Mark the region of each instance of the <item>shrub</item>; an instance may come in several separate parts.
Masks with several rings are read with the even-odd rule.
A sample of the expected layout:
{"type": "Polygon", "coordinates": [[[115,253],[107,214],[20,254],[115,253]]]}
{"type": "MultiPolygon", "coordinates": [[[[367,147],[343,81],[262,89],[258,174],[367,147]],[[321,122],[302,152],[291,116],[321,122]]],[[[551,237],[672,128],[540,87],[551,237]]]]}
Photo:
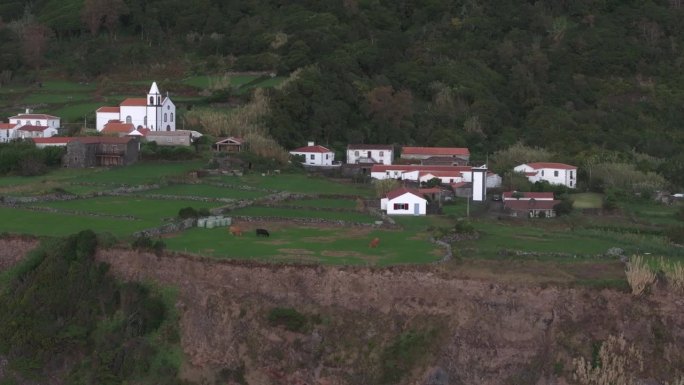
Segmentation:
{"type": "Polygon", "coordinates": [[[664,230],[664,232],[665,236],[672,242],[676,244],[684,245],[684,226],[671,226],[664,230]]]}
{"type": "Polygon", "coordinates": [[[667,280],[668,285],[675,291],[680,293],[684,292],[684,265],[678,262],[666,262],[664,258],[661,258],[660,263],[660,270],[662,270],[667,280]]]}
{"type": "Polygon", "coordinates": [[[475,233],[475,229],[471,223],[467,221],[463,220],[462,220],[455,222],[454,231],[458,234],[471,234],[475,233]]]}
{"type": "Polygon", "coordinates": [[[132,247],[137,250],[144,251],[151,251],[158,255],[165,249],[165,244],[161,239],[154,241],[150,237],[144,236],[137,237],[132,243],[132,247]]]}
{"type": "Polygon", "coordinates": [[[649,286],[655,282],[656,275],[647,264],[643,257],[639,255],[633,255],[627,265],[626,274],[627,280],[632,290],[632,294],[638,296],[644,293],[644,292],[649,286]]]}
{"type": "Polygon", "coordinates": [[[599,385],[610,384],[633,385],[637,383],[636,379],[639,373],[643,372],[643,353],[633,345],[629,345],[623,336],[616,337],[611,335],[600,347],[597,357],[589,361],[581,357],[573,359],[573,364],[574,368],[573,379],[582,385],[599,385]]]}
{"type": "Polygon", "coordinates": [[[404,376],[409,372],[419,359],[427,354],[430,344],[436,336],[435,331],[417,331],[411,330],[400,335],[388,346],[384,350],[381,355],[381,372],[379,384],[394,384],[399,383],[404,376]]]}
{"type": "Polygon", "coordinates": [[[186,208],[181,208],[179,211],[178,216],[183,219],[193,218],[197,218],[199,215],[198,211],[191,207],[184,207],[186,208]]]}
{"type": "Polygon", "coordinates": [[[276,307],[271,310],[268,315],[268,321],[271,326],[282,326],[286,329],[295,332],[300,332],[304,330],[307,324],[307,317],[293,308],[288,308],[276,307]]]}
{"type": "Polygon", "coordinates": [[[559,203],[554,206],[554,210],[555,210],[557,215],[560,216],[566,215],[571,213],[573,209],[573,204],[571,203],[573,202],[568,199],[564,199],[559,203]]]}

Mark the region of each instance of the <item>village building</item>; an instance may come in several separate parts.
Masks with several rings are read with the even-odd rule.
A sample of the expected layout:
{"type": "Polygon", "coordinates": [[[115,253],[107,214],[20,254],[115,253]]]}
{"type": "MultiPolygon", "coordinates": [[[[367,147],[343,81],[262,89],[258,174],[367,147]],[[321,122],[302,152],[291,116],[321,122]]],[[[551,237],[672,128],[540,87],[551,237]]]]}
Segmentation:
{"type": "Polygon", "coordinates": [[[0,123],[0,142],[8,142],[14,139],[45,138],[51,137],[57,134],[61,124],[61,119],[55,116],[44,114],[33,114],[28,108],[25,113],[16,115],[9,118],[9,123],[0,123]]]}
{"type": "Polygon", "coordinates": [[[528,199],[511,199],[503,201],[503,207],[504,211],[510,213],[511,216],[518,217],[541,218],[551,218],[556,216],[555,206],[562,202],[557,200],[539,200],[532,198],[528,199]]]}
{"type": "Polygon", "coordinates": [[[74,137],[69,139],[66,145],[67,152],[64,156],[62,163],[64,167],[73,168],[121,166],[129,165],[134,163],[138,160],[140,145],[138,138],[129,136],[123,137],[102,137],[93,136],[89,137],[74,137]]]}
{"type": "Polygon", "coordinates": [[[304,156],[304,160],[303,164],[309,166],[332,166],[334,159],[334,152],[327,148],[316,144],[313,142],[308,142],[307,146],[298,148],[289,152],[291,155],[300,156],[304,156]]]}
{"type": "Polygon", "coordinates": [[[519,200],[529,200],[534,199],[538,201],[551,201],[555,200],[553,192],[527,192],[510,191],[502,193],[502,201],[519,200]]]}
{"type": "Polygon", "coordinates": [[[24,125],[17,128],[14,132],[15,138],[23,139],[36,138],[48,138],[53,136],[57,134],[57,129],[53,127],[47,126],[24,125]]]}
{"type": "Polygon", "coordinates": [[[175,105],[168,96],[162,97],[155,81],[152,83],[146,98],[128,98],[121,102],[119,106],[113,107],[109,106],[101,107],[96,111],[96,129],[101,132],[109,121],[116,121],[131,124],[136,128],[146,128],[152,131],[176,131],[176,109],[175,105]]]}
{"type": "Polygon", "coordinates": [[[236,137],[232,137],[222,138],[215,142],[213,147],[215,151],[219,152],[234,153],[239,153],[245,150],[246,141],[242,138],[236,137]]]}
{"type": "Polygon", "coordinates": [[[46,127],[52,129],[55,133],[61,126],[61,119],[55,116],[44,114],[36,114],[27,109],[25,113],[20,114],[13,116],[9,118],[9,124],[15,124],[20,126],[25,126],[46,127]]]}
{"type": "Polygon", "coordinates": [[[188,130],[178,130],[174,131],[167,132],[163,131],[152,131],[148,132],[145,136],[145,140],[148,142],[156,142],[160,146],[189,146],[193,143],[192,132],[188,130]]]}
{"type": "Polygon", "coordinates": [[[418,190],[401,187],[387,193],[385,197],[381,199],[381,210],[385,210],[388,215],[426,215],[427,211],[427,200],[422,196],[418,190]]]}
{"type": "Polygon", "coordinates": [[[18,124],[6,123],[0,123],[0,143],[5,143],[11,141],[15,136],[16,128],[17,130],[20,126],[18,124]]]}
{"type": "Polygon", "coordinates": [[[412,161],[418,161],[422,164],[425,165],[463,166],[468,164],[470,156],[468,148],[436,147],[415,147],[407,146],[402,148],[401,155],[401,159],[412,161]]]}
{"type": "Polygon", "coordinates": [[[376,164],[391,165],[393,162],[394,153],[392,145],[355,144],[349,144],[346,151],[347,159],[347,164],[376,164]]]}
{"type": "Polygon", "coordinates": [[[100,132],[104,135],[115,136],[125,136],[135,130],[135,126],[131,123],[123,123],[119,121],[109,121],[100,132]]]}
{"type": "Polygon", "coordinates": [[[541,181],[545,181],[555,185],[563,185],[570,188],[576,188],[577,178],[577,167],[561,163],[545,162],[536,162],[518,165],[514,169],[515,172],[523,173],[532,184],[541,181]]]}

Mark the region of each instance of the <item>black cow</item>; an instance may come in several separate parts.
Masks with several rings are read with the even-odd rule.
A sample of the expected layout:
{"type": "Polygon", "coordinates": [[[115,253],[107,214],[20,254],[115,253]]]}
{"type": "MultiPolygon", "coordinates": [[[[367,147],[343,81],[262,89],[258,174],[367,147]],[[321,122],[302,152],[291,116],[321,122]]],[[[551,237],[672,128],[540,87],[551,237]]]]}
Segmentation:
{"type": "Polygon", "coordinates": [[[270,236],[269,232],[266,229],[258,228],[256,230],[256,236],[263,236],[268,237],[270,236]]]}

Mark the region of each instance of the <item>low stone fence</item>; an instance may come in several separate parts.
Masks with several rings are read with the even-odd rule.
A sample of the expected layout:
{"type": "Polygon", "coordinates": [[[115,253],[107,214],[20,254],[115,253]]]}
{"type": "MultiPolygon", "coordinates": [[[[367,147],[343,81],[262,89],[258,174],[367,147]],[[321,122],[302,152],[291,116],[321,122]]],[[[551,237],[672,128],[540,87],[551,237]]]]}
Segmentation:
{"type": "Polygon", "coordinates": [[[432,238],[431,237],[431,242],[440,246],[444,248],[446,251],[445,255],[443,256],[441,260],[436,262],[437,263],[444,263],[451,260],[453,256],[452,248],[450,244],[446,242],[432,238]]]}
{"type": "Polygon", "coordinates": [[[170,233],[179,232],[196,226],[197,220],[196,218],[188,218],[188,219],[177,221],[160,226],[148,229],[142,230],[132,234],[136,237],[146,236],[149,237],[156,237],[161,235],[170,233]]]}

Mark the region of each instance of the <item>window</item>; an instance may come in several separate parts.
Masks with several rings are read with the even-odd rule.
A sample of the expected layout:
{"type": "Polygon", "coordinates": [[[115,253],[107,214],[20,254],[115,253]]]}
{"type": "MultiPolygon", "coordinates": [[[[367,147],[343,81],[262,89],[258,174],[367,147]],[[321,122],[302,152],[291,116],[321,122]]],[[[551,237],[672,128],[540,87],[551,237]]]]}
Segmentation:
{"type": "Polygon", "coordinates": [[[386,175],[389,176],[390,174],[390,172],[388,171],[386,171],[386,175]]]}
{"type": "Polygon", "coordinates": [[[314,154],[311,154],[310,157],[311,160],[314,160],[315,158],[314,154]]]}
{"type": "Polygon", "coordinates": [[[154,104],[154,97],[151,96],[149,100],[149,104],[152,105],[154,104]]]}
{"type": "Polygon", "coordinates": [[[147,126],[147,116],[145,116],[144,119],[144,126],[147,126]]]}
{"type": "Polygon", "coordinates": [[[554,177],[558,177],[559,176],[559,172],[558,171],[554,171],[554,177]]]}
{"type": "Polygon", "coordinates": [[[126,123],[130,124],[131,122],[132,124],[132,118],[130,115],[126,117],[126,123]]]}
{"type": "Polygon", "coordinates": [[[409,209],[409,205],[405,203],[395,203],[394,206],[394,210],[407,210],[409,209]]]}
{"type": "Polygon", "coordinates": [[[570,179],[574,179],[574,173],[571,169],[570,174],[570,179]]]}
{"type": "Polygon", "coordinates": [[[21,125],[19,124],[21,124],[21,120],[17,120],[17,124],[21,125]]]}
{"type": "Polygon", "coordinates": [[[384,151],[380,151],[379,154],[380,157],[384,157],[384,151]]]}
{"type": "Polygon", "coordinates": [[[329,159],[329,154],[326,154],[326,160],[329,159]]]}
{"type": "Polygon", "coordinates": [[[168,118],[168,117],[167,113],[164,113],[164,122],[167,122],[168,118]]]}
{"type": "Polygon", "coordinates": [[[170,121],[173,122],[174,120],[174,114],[172,111],[170,114],[170,121]]]}
{"type": "Polygon", "coordinates": [[[541,171],[541,176],[544,176],[544,170],[541,171]]]}
{"type": "Polygon", "coordinates": [[[355,151],[354,154],[355,157],[358,157],[359,155],[359,151],[355,151]]]}
{"type": "Polygon", "coordinates": [[[40,121],[37,120],[35,124],[37,126],[41,126],[40,121]]]}
{"type": "Polygon", "coordinates": [[[168,106],[167,104],[167,110],[171,109],[170,108],[169,104],[168,106]]]}

